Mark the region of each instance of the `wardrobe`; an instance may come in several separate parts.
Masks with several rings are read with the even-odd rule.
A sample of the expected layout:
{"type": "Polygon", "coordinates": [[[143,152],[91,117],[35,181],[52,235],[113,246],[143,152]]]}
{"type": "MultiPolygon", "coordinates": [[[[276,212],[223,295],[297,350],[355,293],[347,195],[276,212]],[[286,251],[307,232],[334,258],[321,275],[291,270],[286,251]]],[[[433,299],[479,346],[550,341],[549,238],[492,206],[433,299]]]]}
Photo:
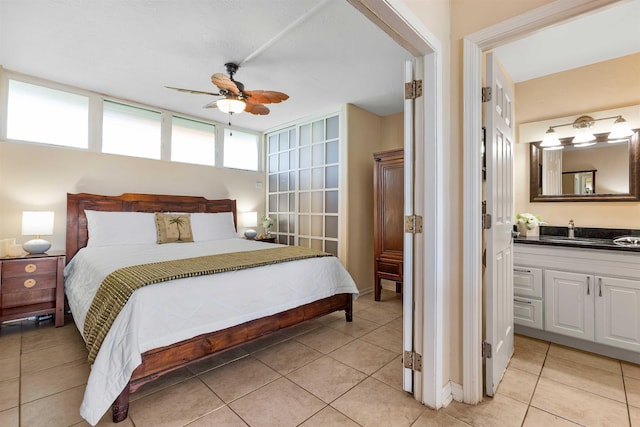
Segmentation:
{"type": "Polygon", "coordinates": [[[403,245],[404,223],[404,155],[402,149],[374,153],[373,157],[374,161],[374,250],[374,296],[376,301],[380,301],[382,279],[396,282],[396,292],[401,292],[403,277],[403,245]]]}

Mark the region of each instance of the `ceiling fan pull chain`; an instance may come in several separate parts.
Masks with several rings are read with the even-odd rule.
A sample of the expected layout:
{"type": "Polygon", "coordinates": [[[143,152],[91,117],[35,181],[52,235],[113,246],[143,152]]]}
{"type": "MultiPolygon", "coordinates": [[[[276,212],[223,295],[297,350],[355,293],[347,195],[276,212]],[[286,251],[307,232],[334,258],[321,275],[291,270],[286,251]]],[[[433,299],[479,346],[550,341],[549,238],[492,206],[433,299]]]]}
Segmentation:
{"type": "Polygon", "coordinates": [[[233,136],[233,132],[231,128],[231,117],[232,113],[230,111],[229,113],[229,120],[228,124],[229,128],[230,131],[229,136],[233,136]]]}

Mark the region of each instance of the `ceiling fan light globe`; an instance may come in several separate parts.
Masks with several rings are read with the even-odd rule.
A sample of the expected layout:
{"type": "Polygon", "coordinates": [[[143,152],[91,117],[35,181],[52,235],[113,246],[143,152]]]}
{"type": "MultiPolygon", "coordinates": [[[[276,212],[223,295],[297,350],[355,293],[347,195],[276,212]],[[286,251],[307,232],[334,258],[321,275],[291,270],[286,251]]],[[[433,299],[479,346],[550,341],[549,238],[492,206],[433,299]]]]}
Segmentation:
{"type": "Polygon", "coordinates": [[[226,98],[217,101],[217,105],[220,110],[225,113],[237,114],[242,112],[245,108],[245,101],[233,98],[226,98]]]}

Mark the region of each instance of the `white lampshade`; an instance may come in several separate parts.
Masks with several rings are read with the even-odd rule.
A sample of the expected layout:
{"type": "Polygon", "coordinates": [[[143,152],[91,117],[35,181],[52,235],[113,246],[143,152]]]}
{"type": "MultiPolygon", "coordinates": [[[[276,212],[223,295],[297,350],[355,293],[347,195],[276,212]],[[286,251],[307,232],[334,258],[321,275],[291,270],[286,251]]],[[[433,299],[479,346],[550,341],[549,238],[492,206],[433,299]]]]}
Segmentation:
{"type": "Polygon", "coordinates": [[[615,121],[613,125],[612,130],[608,137],[610,140],[614,140],[631,136],[633,132],[626,120],[620,116],[615,121]]]}
{"type": "Polygon", "coordinates": [[[561,146],[561,143],[555,132],[553,128],[549,128],[545,134],[542,143],[539,145],[542,147],[548,147],[561,146]]]}
{"type": "Polygon", "coordinates": [[[36,236],[36,238],[28,241],[23,244],[23,249],[27,252],[33,254],[45,253],[51,246],[50,242],[39,237],[42,235],[53,235],[54,219],[54,212],[44,211],[24,211],[22,218],[22,235],[36,236]]]}
{"type": "Polygon", "coordinates": [[[54,219],[54,212],[46,211],[24,211],[22,217],[22,235],[32,236],[49,235],[53,235],[54,219]]]}
{"type": "Polygon", "coordinates": [[[245,110],[246,105],[244,101],[231,96],[226,97],[226,98],[218,100],[216,103],[217,106],[222,112],[236,114],[240,113],[245,110]]]}
{"type": "Polygon", "coordinates": [[[589,131],[587,127],[577,128],[576,134],[572,141],[573,144],[582,144],[587,143],[593,141],[595,141],[596,137],[589,131]]]}
{"type": "Polygon", "coordinates": [[[258,225],[257,220],[257,212],[244,212],[241,214],[241,218],[242,226],[245,227],[255,227],[258,225]]]}

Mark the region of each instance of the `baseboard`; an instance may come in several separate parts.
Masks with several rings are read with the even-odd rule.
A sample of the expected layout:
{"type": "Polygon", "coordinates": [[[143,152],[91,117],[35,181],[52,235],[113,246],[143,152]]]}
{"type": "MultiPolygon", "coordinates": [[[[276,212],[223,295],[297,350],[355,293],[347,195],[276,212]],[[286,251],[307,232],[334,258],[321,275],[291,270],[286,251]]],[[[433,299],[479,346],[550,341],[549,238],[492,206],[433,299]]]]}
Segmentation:
{"type": "Polygon", "coordinates": [[[581,350],[599,354],[609,357],[626,361],[640,365],[640,354],[634,351],[618,348],[580,339],[546,331],[536,329],[520,325],[515,325],[514,330],[515,333],[566,346],[576,348],[581,350]]]}
{"type": "Polygon", "coordinates": [[[445,385],[442,390],[441,395],[442,407],[447,407],[453,400],[457,401],[462,402],[463,398],[463,391],[462,386],[449,380],[445,385]]]}

